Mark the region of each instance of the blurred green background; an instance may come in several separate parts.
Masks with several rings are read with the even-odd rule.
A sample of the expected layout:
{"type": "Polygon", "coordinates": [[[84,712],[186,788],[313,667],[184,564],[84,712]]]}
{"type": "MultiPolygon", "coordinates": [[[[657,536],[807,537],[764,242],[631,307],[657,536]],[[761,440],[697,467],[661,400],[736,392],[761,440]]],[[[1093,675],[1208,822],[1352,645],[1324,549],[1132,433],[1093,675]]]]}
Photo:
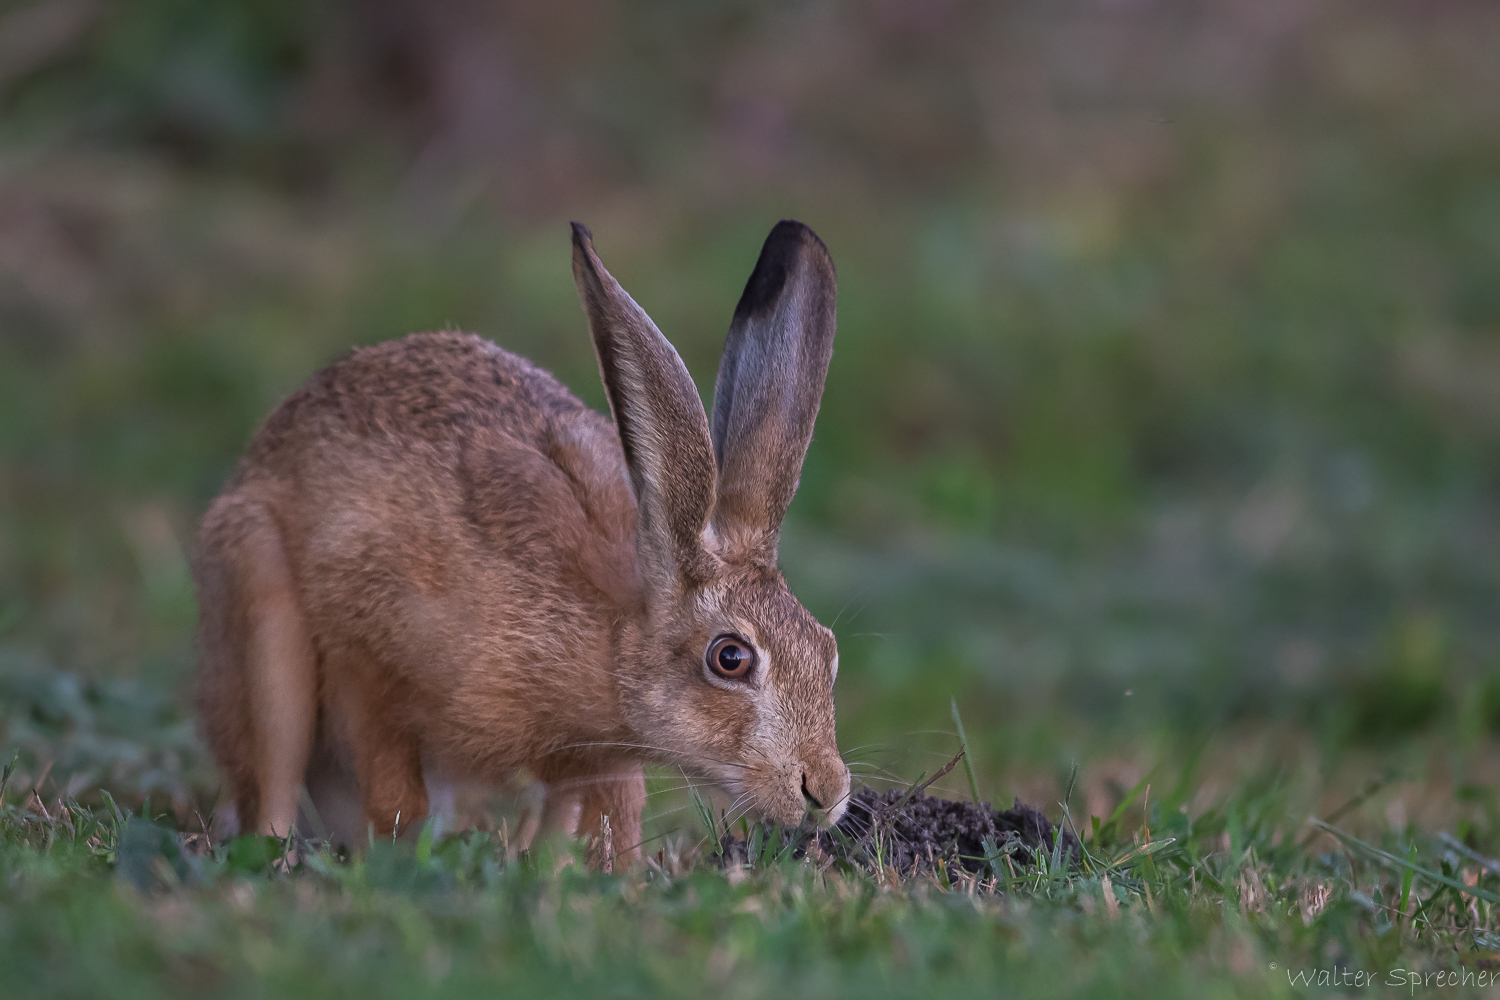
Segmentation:
{"type": "Polygon", "coordinates": [[[802,218],[824,237],[840,270],[839,334],[822,413],[783,545],[783,568],[806,604],[840,635],[840,742],[907,774],[951,746],[950,699],[958,699],[990,789],[1049,788],[1074,759],[1120,781],[1170,745],[1377,760],[1418,746],[1456,782],[1495,765],[1500,689],[1500,9],[1491,3],[1100,0],[1093,2],[509,2],[394,0],[28,0],[0,3],[0,745],[19,748],[29,776],[183,798],[215,787],[188,714],[194,603],[184,555],[200,517],[260,419],[314,370],[348,347],[448,325],[476,331],[549,367],[593,406],[604,401],[569,270],[568,219],[589,223],[602,256],[710,388],[729,315],[766,232],[779,217],[802,218]]]}

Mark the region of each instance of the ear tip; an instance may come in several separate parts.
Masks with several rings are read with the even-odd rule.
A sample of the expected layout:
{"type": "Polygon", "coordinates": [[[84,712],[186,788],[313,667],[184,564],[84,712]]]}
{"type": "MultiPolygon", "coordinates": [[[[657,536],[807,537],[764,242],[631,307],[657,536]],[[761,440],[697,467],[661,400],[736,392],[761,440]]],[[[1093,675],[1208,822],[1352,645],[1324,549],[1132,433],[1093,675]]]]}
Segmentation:
{"type": "Polygon", "coordinates": [[[784,219],[775,225],[766,239],[754,269],[735,311],[736,320],[772,308],[779,297],[790,275],[801,269],[812,268],[815,272],[821,271],[828,282],[833,281],[834,271],[831,257],[824,243],[810,227],[798,220],[784,219]]]}
{"type": "Polygon", "coordinates": [[[573,244],[581,248],[586,248],[592,245],[592,235],[588,227],[577,221],[570,222],[573,244]]]}
{"type": "Polygon", "coordinates": [[[826,257],[829,256],[826,245],[810,227],[801,221],[790,219],[783,219],[774,226],[765,243],[763,253],[774,250],[783,254],[788,254],[803,246],[814,248],[826,257]]]}

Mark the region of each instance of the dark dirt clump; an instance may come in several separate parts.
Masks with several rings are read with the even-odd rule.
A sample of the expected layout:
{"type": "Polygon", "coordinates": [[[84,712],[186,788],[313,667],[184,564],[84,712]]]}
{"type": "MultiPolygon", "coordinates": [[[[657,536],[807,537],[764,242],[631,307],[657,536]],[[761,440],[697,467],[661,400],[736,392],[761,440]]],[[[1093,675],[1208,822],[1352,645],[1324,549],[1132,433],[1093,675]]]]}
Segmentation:
{"type": "MultiPolygon", "coordinates": [[[[935,872],[940,858],[950,870],[958,868],[977,874],[985,869],[985,839],[990,836],[996,852],[1008,854],[1015,868],[1033,864],[1038,851],[1050,860],[1058,830],[1037,810],[1016,800],[1012,809],[994,810],[986,803],[946,800],[899,788],[880,794],[866,787],[852,797],[847,811],[835,831],[820,830],[815,837],[787,832],[781,846],[800,858],[813,848],[829,857],[873,870],[877,863],[906,877],[935,872]]],[[[754,844],[726,837],[720,847],[724,863],[750,863],[754,844]]],[[[1061,854],[1069,867],[1080,857],[1080,846],[1071,832],[1063,830],[1061,854]]]]}
{"type": "MultiPolygon", "coordinates": [[[[1010,854],[1015,866],[1032,864],[1038,848],[1050,859],[1057,829],[1037,810],[1016,800],[1010,810],[994,810],[988,804],[932,798],[919,793],[901,805],[908,793],[902,789],[893,789],[881,794],[865,788],[852,797],[847,813],[838,825],[839,830],[859,848],[873,855],[879,841],[885,864],[903,874],[917,873],[935,867],[937,858],[975,873],[984,867],[986,835],[992,837],[995,849],[1010,854]]],[[[829,832],[820,834],[820,846],[831,855],[849,851],[829,832]]],[[[1070,863],[1079,852],[1075,837],[1063,830],[1063,857],[1070,863]]]]}

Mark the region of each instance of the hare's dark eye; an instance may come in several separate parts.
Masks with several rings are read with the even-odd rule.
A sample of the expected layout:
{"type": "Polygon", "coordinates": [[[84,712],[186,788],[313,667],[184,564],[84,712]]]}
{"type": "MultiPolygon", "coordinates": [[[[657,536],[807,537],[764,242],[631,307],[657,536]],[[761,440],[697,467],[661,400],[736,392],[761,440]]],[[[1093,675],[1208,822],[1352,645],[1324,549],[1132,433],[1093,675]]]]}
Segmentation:
{"type": "Polygon", "coordinates": [[[732,635],[723,635],[715,639],[708,648],[706,655],[707,666],[718,676],[728,679],[743,679],[749,675],[756,662],[756,656],[752,647],[744,640],[732,635]]]}

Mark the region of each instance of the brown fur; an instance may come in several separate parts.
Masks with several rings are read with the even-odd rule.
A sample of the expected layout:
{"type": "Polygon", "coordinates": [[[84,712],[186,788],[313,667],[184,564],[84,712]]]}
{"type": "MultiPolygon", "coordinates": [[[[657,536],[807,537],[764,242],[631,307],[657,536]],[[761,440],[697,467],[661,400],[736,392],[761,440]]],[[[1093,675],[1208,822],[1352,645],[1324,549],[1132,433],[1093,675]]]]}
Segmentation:
{"type": "Polygon", "coordinates": [[[572,833],[597,834],[606,815],[621,860],[636,857],[645,795],[641,762],[663,760],[716,783],[769,817],[796,823],[812,802],[824,822],[841,815],[849,778],[833,739],[834,638],[800,606],[774,568],[775,537],[811,432],[832,339],[832,269],[821,243],[801,224],[782,223],[768,241],[755,274],[781,267],[781,285],[753,277],[746,294],[759,318],[747,326],[739,311],[726,356],[749,386],[722,421],[744,433],[710,436],[707,417],[677,353],[598,261],[586,230],[574,228],[574,265],[616,422],[585,407],[548,373],[480,338],[456,332],[419,334],[352,352],[321,371],[270,416],[202,525],[194,562],[200,601],[199,711],[204,731],[227,780],[242,827],[283,835],[293,822],[304,781],[321,811],[353,777],[364,817],[378,835],[415,827],[428,811],[427,775],[438,774],[497,783],[524,767],[549,785],[544,824],[572,833]],[[738,634],[760,649],[761,665],[746,681],[725,681],[704,668],[704,649],[725,631],[738,634]],[[741,487],[729,498],[715,490],[726,455],[741,487]]]}

